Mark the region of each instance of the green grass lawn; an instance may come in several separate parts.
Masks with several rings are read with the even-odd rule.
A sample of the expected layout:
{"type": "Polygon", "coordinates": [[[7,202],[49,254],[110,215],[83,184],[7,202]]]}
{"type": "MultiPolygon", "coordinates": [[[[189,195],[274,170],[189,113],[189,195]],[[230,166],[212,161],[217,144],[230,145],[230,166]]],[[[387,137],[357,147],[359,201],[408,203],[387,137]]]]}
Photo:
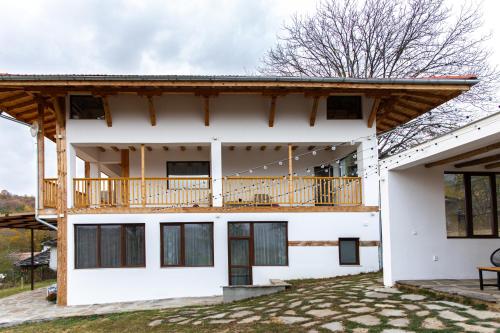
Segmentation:
{"type": "MultiPolygon", "coordinates": [[[[26,284],[22,287],[14,287],[10,288],[0,289],[0,298],[4,298],[12,295],[30,290],[30,283],[26,284]]],[[[57,282],[54,280],[44,280],[46,281],[36,282],[35,284],[35,288],[39,288],[48,286],[57,282]]]]}

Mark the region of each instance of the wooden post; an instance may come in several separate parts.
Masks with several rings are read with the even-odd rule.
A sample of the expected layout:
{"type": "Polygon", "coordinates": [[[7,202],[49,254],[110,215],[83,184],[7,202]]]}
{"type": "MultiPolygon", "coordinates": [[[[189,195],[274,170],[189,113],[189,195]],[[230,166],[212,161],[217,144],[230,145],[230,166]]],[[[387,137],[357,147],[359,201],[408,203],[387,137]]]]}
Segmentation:
{"type": "Polygon", "coordinates": [[[45,106],[43,101],[39,100],[38,103],[38,118],[37,120],[39,128],[37,135],[37,149],[38,181],[38,209],[44,209],[44,164],[45,166],[44,159],[44,118],[45,106]]]}
{"type": "Polygon", "coordinates": [[[293,192],[294,188],[293,183],[293,171],[292,146],[290,143],[288,146],[288,157],[289,177],[289,184],[288,188],[289,192],[289,200],[290,206],[292,206],[294,201],[294,196],[293,192]]]}
{"type": "Polygon", "coordinates": [[[30,274],[31,290],[34,290],[34,230],[32,229],[30,229],[31,235],[31,259],[30,274]]]}
{"type": "Polygon", "coordinates": [[[130,174],[129,159],[129,150],[127,149],[122,149],[121,152],[121,177],[126,178],[128,178],[122,181],[122,187],[121,191],[123,192],[121,197],[125,201],[120,204],[124,205],[129,206],[129,179],[128,179],[130,174]]]}
{"type": "Polygon", "coordinates": [[[145,207],[146,205],[146,193],[145,174],[145,145],[143,144],[141,144],[141,192],[142,206],[145,207]]]}
{"type": "Polygon", "coordinates": [[[56,206],[57,210],[57,259],[58,263],[57,276],[57,304],[61,306],[67,305],[67,216],[67,165],[66,142],[66,137],[65,122],[66,118],[65,105],[65,98],[52,97],[52,100],[56,114],[56,137],[57,159],[57,173],[58,177],[57,184],[57,202],[56,206]]]}

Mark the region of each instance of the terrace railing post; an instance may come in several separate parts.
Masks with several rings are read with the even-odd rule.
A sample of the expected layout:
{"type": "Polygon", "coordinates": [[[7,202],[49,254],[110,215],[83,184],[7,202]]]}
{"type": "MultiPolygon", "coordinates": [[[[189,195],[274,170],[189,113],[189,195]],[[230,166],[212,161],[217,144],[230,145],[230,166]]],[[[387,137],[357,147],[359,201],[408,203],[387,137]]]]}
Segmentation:
{"type": "Polygon", "coordinates": [[[146,193],[145,174],[145,145],[143,144],[141,144],[141,196],[142,206],[145,207],[146,205],[146,193]]]}
{"type": "Polygon", "coordinates": [[[289,177],[289,184],[288,188],[289,194],[289,202],[290,206],[293,206],[294,202],[294,196],[293,189],[294,191],[293,178],[293,168],[292,149],[292,145],[288,143],[288,157],[289,177]]]}

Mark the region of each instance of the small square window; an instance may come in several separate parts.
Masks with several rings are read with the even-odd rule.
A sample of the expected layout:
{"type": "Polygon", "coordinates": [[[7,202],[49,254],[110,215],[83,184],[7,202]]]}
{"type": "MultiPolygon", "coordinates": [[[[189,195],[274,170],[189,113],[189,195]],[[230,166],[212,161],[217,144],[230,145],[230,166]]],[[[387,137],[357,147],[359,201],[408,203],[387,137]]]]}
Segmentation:
{"type": "Polygon", "coordinates": [[[71,95],[70,98],[70,119],[96,119],[101,120],[105,118],[104,106],[101,98],[89,95],[71,95]]]}
{"type": "Polygon", "coordinates": [[[362,119],[361,96],[329,96],[327,99],[327,120],[336,119],[362,119]]]}
{"type": "Polygon", "coordinates": [[[340,265],[360,265],[359,254],[359,238],[339,238],[339,261],[340,265]]]}

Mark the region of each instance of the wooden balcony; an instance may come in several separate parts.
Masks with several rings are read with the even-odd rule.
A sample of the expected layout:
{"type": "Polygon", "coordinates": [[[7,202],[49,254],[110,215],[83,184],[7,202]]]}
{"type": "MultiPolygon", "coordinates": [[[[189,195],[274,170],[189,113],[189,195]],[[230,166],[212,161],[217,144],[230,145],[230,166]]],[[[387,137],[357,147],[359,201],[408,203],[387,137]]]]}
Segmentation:
{"type": "Polygon", "coordinates": [[[44,208],[56,208],[57,192],[57,178],[51,178],[47,179],[43,179],[43,202],[44,208]]]}
{"type": "MultiPolygon", "coordinates": [[[[73,180],[73,194],[74,208],[98,208],[111,207],[152,208],[156,207],[179,208],[202,208],[212,207],[212,179],[207,177],[176,177],[172,178],[139,178],[77,178],[73,180]]],[[[304,207],[327,206],[362,206],[362,182],[360,177],[325,177],[300,176],[294,177],[223,177],[223,207],[265,206],[270,207],[304,207]]]]}

